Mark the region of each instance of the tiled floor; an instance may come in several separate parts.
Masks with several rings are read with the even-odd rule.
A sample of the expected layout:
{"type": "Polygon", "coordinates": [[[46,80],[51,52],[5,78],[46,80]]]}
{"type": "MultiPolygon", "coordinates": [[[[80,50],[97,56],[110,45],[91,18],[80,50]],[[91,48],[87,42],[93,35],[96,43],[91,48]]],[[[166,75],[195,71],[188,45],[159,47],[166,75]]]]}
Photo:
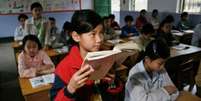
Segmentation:
{"type": "Polygon", "coordinates": [[[13,49],[11,47],[10,43],[0,43],[0,101],[24,101],[24,100],[21,94],[20,89],[17,78],[17,68],[15,63],[16,63],[15,61],[13,49]]]}

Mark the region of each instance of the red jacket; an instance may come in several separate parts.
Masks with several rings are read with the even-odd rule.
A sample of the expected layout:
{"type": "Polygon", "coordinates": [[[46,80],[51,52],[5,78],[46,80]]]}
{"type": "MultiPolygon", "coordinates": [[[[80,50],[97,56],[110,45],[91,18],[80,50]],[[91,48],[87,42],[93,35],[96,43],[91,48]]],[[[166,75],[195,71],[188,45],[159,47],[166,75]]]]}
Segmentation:
{"type": "MultiPolygon", "coordinates": [[[[79,70],[83,61],[83,60],[80,54],[79,48],[77,46],[73,46],[70,51],[68,55],[60,62],[56,68],[55,73],[56,77],[60,79],[60,81],[59,80],[55,80],[55,84],[53,86],[61,85],[60,86],[61,87],[55,87],[60,89],[54,90],[55,95],[53,99],[55,100],[53,101],[74,101],[74,99],[67,97],[69,96],[64,95],[64,87],[66,87],[70,80],[73,74],[79,70]],[[61,82],[60,84],[56,81],[62,82],[64,83],[62,84],[61,82]],[[63,86],[62,88],[61,83],[63,86]]],[[[87,83],[82,87],[76,91],[76,95],[78,96],[76,99],[76,101],[79,100],[85,101],[89,101],[89,99],[92,93],[93,81],[87,81],[87,83]]]]}

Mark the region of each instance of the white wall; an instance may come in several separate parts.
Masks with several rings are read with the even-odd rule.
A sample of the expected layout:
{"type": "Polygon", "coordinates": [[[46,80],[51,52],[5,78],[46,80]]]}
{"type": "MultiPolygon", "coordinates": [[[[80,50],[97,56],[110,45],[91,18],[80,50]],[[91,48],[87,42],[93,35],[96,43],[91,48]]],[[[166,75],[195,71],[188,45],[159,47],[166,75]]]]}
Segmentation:
{"type": "Polygon", "coordinates": [[[178,5],[177,4],[178,0],[148,0],[148,11],[152,11],[153,9],[157,9],[161,12],[176,12],[177,11],[177,7],[178,5]]]}
{"type": "Polygon", "coordinates": [[[82,5],[82,9],[94,9],[94,0],[81,0],[81,5],[82,3],[81,7],[82,5]]]}
{"type": "Polygon", "coordinates": [[[129,1],[131,0],[120,0],[120,11],[129,11],[129,1]]]}

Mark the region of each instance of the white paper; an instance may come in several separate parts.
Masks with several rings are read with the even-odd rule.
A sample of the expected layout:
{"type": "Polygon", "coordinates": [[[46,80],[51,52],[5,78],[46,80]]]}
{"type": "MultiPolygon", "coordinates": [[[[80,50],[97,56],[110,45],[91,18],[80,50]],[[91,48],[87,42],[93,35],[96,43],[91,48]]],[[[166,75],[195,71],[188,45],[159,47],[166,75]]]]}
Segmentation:
{"type": "Polygon", "coordinates": [[[36,77],[29,79],[30,82],[33,88],[35,88],[39,86],[46,85],[50,83],[53,83],[54,81],[55,76],[52,72],[52,74],[48,74],[36,77]]]}

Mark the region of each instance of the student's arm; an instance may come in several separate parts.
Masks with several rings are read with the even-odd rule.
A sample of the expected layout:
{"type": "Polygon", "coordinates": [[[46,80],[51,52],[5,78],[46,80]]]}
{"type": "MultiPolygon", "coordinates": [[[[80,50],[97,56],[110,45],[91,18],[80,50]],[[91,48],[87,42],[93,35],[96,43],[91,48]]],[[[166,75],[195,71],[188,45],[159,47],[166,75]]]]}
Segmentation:
{"type": "Polygon", "coordinates": [[[36,69],[34,68],[29,68],[26,66],[24,57],[21,53],[18,57],[18,72],[21,78],[26,78],[35,77],[36,75],[36,69]]]}
{"type": "Polygon", "coordinates": [[[144,85],[141,81],[137,80],[140,78],[132,78],[132,80],[128,80],[126,84],[126,95],[127,93],[125,101],[168,101],[170,100],[170,96],[167,91],[163,88],[160,88],[155,90],[149,89],[151,90],[145,90],[144,86],[148,86],[146,85],[144,85]],[[127,97],[128,95],[130,97],[127,97]]]}
{"type": "MultiPolygon", "coordinates": [[[[164,87],[170,86],[174,88],[175,87],[176,89],[176,87],[173,83],[165,69],[165,68],[160,72],[162,72],[162,76],[163,80],[162,85],[164,87]]],[[[171,100],[176,100],[177,96],[178,98],[178,93],[179,93],[177,89],[174,93],[174,90],[172,94],[171,92],[171,100]]],[[[167,89],[166,90],[167,92],[167,89]]],[[[170,90],[171,90],[171,89],[170,88],[170,90]]]]}
{"type": "MultiPolygon", "coordinates": [[[[57,91],[55,95],[54,93],[52,94],[56,97],[54,97],[54,101],[74,101],[76,97],[76,95],[75,95],[78,89],[84,86],[86,83],[88,79],[89,73],[90,75],[93,71],[92,67],[89,65],[85,65],[78,70],[79,71],[75,70],[77,71],[73,70],[74,71],[69,70],[70,72],[69,71],[67,75],[71,78],[68,78],[67,83],[69,84],[67,84],[62,88],[61,88],[58,90],[57,91]]],[[[89,93],[84,91],[83,91],[82,93],[89,93]]],[[[55,79],[55,83],[56,82],[58,83],[58,79],[57,82],[55,79]]]]}
{"type": "Polygon", "coordinates": [[[44,51],[40,51],[39,53],[43,59],[43,64],[45,65],[43,65],[37,69],[37,73],[40,74],[46,74],[54,72],[55,68],[54,69],[54,65],[50,58],[44,51]]]}
{"type": "Polygon", "coordinates": [[[68,92],[66,88],[65,89],[66,85],[59,77],[59,75],[58,77],[55,73],[55,79],[52,87],[50,91],[50,97],[51,101],[60,101],[55,99],[57,95],[57,99],[60,98],[61,99],[65,99],[65,101],[74,101],[76,96],[72,94],[68,94],[68,92]]]}

